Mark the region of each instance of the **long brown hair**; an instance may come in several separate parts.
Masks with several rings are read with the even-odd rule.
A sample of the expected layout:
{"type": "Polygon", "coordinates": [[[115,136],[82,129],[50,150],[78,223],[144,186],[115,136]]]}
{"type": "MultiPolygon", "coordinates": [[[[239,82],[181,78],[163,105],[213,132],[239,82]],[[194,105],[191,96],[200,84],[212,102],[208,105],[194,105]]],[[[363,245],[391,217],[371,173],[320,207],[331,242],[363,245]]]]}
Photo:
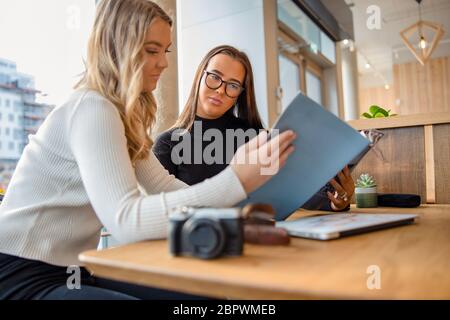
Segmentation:
{"type": "Polygon", "coordinates": [[[245,76],[243,85],[245,89],[237,99],[235,111],[232,107],[228,112],[234,113],[236,117],[245,121],[252,128],[262,129],[263,127],[257,108],[254,86],[254,79],[252,67],[248,56],[243,52],[231,46],[223,45],[214,48],[208,52],[201,62],[196,72],[191,90],[186,104],[181,114],[172,128],[182,128],[188,130],[192,128],[197,110],[199,95],[199,91],[204,71],[213,57],[219,54],[225,54],[238,61],[242,64],[245,69],[245,76]]]}
{"type": "Polygon", "coordinates": [[[142,72],[144,65],[142,55],[147,30],[155,18],[160,18],[172,26],[172,19],[156,4],[147,0],[103,0],[98,4],[94,25],[89,39],[86,68],[81,80],[76,84],[75,89],[82,88],[94,90],[98,92],[114,104],[119,111],[124,125],[129,155],[133,166],[137,160],[148,158],[152,142],[149,136],[149,130],[155,121],[156,113],[156,102],[152,94],[143,92],[143,77],[142,72]]]}

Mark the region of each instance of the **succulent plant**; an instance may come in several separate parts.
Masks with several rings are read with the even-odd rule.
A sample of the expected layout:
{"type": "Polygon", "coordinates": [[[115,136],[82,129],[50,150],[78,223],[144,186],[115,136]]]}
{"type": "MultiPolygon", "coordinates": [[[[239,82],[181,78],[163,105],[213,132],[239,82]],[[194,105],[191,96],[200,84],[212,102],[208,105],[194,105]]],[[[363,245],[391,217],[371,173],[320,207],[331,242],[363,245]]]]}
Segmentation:
{"type": "Polygon", "coordinates": [[[377,118],[390,117],[398,115],[396,114],[390,114],[391,110],[385,110],[385,109],[381,107],[376,105],[372,105],[369,109],[369,112],[366,112],[362,114],[363,117],[368,119],[377,118]]]}
{"type": "Polygon", "coordinates": [[[356,187],[361,188],[369,188],[376,187],[376,183],[373,177],[366,173],[364,173],[358,178],[356,183],[356,187]]]}

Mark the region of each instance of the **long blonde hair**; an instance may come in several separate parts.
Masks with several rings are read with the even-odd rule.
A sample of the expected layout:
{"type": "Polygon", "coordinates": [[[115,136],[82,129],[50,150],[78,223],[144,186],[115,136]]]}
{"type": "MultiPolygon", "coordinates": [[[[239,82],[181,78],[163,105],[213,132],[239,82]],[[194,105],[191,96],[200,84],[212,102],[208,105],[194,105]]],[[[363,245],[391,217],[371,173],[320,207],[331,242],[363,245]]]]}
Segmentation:
{"type": "Polygon", "coordinates": [[[86,69],[80,81],[75,85],[75,89],[84,88],[95,90],[114,104],[119,111],[124,125],[130,159],[133,165],[139,160],[148,158],[152,143],[149,134],[149,130],[155,121],[156,113],[156,102],[151,92],[143,92],[143,77],[142,73],[144,64],[141,54],[148,28],[155,18],[161,18],[172,27],[172,20],[158,5],[148,0],[102,0],[97,7],[95,22],[89,39],[86,65],[86,69]]]}

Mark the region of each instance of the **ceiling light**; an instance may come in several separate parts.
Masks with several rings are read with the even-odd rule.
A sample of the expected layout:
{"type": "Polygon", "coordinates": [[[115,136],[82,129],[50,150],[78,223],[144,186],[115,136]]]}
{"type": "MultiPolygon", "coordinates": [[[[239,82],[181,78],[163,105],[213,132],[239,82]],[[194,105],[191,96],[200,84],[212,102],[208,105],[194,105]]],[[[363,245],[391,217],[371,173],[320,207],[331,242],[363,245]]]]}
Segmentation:
{"type": "Polygon", "coordinates": [[[399,59],[399,55],[398,51],[394,51],[394,55],[395,59],[399,59]]]}
{"type": "Polygon", "coordinates": [[[355,50],[355,48],[353,42],[350,46],[349,50],[351,51],[349,52],[354,52],[355,50]]]}
{"type": "Polygon", "coordinates": [[[444,33],[443,27],[441,25],[431,22],[422,20],[421,7],[422,0],[414,0],[418,3],[419,17],[419,21],[407,28],[400,32],[401,37],[408,48],[419,62],[423,65],[427,62],[438,45],[444,33]],[[431,37],[429,43],[424,36],[424,29],[426,28],[434,33],[434,36],[431,37]],[[417,50],[414,44],[415,40],[410,41],[411,36],[416,34],[418,39],[419,49],[417,50]]]}
{"type": "Polygon", "coordinates": [[[419,43],[419,47],[422,49],[426,49],[428,45],[427,41],[425,40],[424,36],[422,36],[419,43]]]}

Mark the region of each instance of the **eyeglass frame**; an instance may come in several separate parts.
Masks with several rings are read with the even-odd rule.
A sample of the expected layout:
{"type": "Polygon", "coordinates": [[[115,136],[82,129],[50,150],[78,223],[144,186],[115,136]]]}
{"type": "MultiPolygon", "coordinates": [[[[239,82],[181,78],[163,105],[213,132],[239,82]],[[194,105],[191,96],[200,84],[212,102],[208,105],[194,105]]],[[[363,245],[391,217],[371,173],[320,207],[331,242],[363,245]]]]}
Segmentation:
{"type": "Polygon", "coordinates": [[[206,74],[205,80],[205,84],[208,88],[212,90],[216,90],[220,88],[224,83],[226,84],[225,89],[225,93],[229,98],[233,99],[238,98],[243,91],[245,91],[245,86],[244,88],[241,84],[234,82],[226,81],[222,79],[219,75],[213,72],[210,72],[206,70],[205,70],[202,72],[206,74]],[[235,97],[231,97],[227,92],[227,88],[228,84],[234,85],[238,85],[239,86],[241,90],[239,94],[235,97]],[[220,85],[215,88],[210,87],[207,83],[207,79],[210,74],[217,76],[220,80],[220,85]]]}

